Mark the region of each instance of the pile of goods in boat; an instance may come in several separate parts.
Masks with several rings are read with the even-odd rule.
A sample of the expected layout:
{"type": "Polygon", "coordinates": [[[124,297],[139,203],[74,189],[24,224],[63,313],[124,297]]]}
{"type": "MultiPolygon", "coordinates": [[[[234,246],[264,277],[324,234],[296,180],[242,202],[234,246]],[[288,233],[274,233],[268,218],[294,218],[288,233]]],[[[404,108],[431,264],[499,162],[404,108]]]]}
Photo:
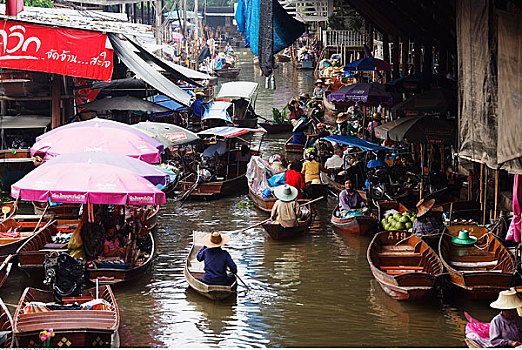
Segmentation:
{"type": "Polygon", "coordinates": [[[366,209],[358,209],[354,211],[343,210],[341,213],[341,218],[348,218],[358,216],[363,216],[368,214],[368,210],[366,209]]]}
{"type": "Polygon", "coordinates": [[[409,230],[412,226],[415,220],[416,216],[414,213],[410,212],[399,213],[398,211],[394,213],[387,213],[384,218],[381,222],[383,229],[387,231],[400,230],[409,230]]]}

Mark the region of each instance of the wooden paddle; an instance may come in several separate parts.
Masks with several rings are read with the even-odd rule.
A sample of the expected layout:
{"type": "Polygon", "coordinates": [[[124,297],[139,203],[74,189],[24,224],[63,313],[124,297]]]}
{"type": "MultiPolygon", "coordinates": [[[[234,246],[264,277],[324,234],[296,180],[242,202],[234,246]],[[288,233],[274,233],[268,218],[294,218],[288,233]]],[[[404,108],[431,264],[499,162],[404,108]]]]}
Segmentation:
{"type": "MultiPolygon", "coordinates": [[[[249,226],[246,228],[229,232],[227,233],[229,234],[233,234],[240,233],[247,230],[263,224],[268,222],[269,220],[270,222],[270,218],[269,218],[265,220],[249,226]]],[[[306,205],[308,205],[312,203],[320,200],[324,198],[324,195],[313,200],[302,203],[299,205],[300,207],[306,205]]]]}
{"type": "Polygon", "coordinates": [[[247,291],[251,291],[251,288],[236,274],[233,275],[238,279],[238,280],[242,282],[242,283],[247,289],[247,291]]]}

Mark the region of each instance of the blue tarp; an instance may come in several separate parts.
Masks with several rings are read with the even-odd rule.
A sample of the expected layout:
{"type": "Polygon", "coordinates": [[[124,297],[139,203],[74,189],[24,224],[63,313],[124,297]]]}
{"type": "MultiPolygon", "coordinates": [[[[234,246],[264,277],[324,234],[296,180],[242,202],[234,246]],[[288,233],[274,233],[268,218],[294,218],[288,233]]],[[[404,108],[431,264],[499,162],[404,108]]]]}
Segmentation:
{"type": "MultiPolygon", "coordinates": [[[[305,25],[301,22],[295,19],[287,13],[277,0],[273,0],[273,55],[289,46],[305,32],[305,25]]],[[[250,47],[254,55],[258,55],[259,34],[260,8],[261,0],[239,0],[235,17],[237,24],[237,31],[245,33],[245,47],[250,47]]]]}
{"type": "Polygon", "coordinates": [[[388,150],[390,151],[394,149],[388,147],[382,146],[369,142],[365,140],[350,136],[336,135],[333,135],[322,138],[328,141],[354,147],[357,147],[363,151],[369,151],[388,150]]]}
{"type": "Polygon", "coordinates": [[[179,103],[164,95],[156,95],[152,97],[152,101],[162,106],[172,110],[174,111],[179,110],[187,108],[186,107],[179,103]]]}
{"type": "Polygon", "coordinates": [[[233,104],[231,102],[223,101],[213,101],[205,105],[205,110],[201,119],[203,120],[210,119],[220,119],[232,123],[230,116],[226,110],[233,104]]]}

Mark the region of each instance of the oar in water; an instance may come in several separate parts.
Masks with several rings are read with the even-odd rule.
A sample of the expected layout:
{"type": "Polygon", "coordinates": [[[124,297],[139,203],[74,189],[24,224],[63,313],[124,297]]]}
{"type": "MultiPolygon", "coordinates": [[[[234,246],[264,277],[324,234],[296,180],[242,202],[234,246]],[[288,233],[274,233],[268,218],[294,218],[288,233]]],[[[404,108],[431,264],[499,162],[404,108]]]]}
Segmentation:
{"type": "Polygon", "coordinates": [[[247,291],[251,291],[251,288],[236,274],[233,275],[246,287],[247,291]]]}
{"type": "MultiPolygon", "coordinates": [[[[261,225],[270,221],[270,218],[269,218],[265,220],[249,226],[246,228],[228,232],[228,234],[234,234],[242,232],[255,227],[261,225]]],[[[302,203],[299,206],[309,205],[310,204],[320,200],[324,198],[324,195],[313,200],[302,203]]]]}

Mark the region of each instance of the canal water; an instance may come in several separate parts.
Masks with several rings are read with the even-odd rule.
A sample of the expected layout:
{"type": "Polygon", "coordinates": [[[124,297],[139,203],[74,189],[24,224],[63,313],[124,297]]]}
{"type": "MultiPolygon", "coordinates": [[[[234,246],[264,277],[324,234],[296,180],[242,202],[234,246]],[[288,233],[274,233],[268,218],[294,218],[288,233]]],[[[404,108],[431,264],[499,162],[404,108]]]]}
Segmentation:
{"type": "MultiPolygon", "coordinates": [[[[212,302],[190,290],[183,276],[184,263],[191,246],[193,230],[209,230],[231,231],[246,227],[267,217],[263,212],[237,205],[248,200],[247,194],[237,197],[205,202],[186,202],[180,210],[176,202],[170,201],[160,210],[157,251],[153,267],[148,276],[134,283],[116,287],[115,292],[121,315],[120,337],[122,346],[129,347],[410,347],[453,347],[464,346],[465,311],[483,321],[489,321],[495,313],[487,304],[460,300],[448,303],[435,298],[420,302],[398,302],[387,296],[372,276],[365,255],[370,238],[335,234],[330,224],[330,215],[336,204],[336,199],[330,198],[315,205],[315,217],[310,234],[298,240],[287,242],[275,242],[265,237],[262,228],[256,228],[234,235],[226,248],[238,265],[240,275],[250,288],[250,293],[240,284],[237,298],[224,302],[212,302]]],[[[239,51],[240,79],[259,82],[260,86],[256,109],[261,116],[270,118],[272,107],[281,108],[294,96],[302,92],[312,92],[314,80],[311,71],[295,70],[290,63],[281,64],[276,71],[277,90],[265,90],[264,80],[254,68],[251,54],[246,51],[239,51]]],[[[19,270],[15,270],[0,293],[12,312],[24,288],[31,283],[19,270]]],[[[266,136],[261,149],[266,156],[282,150],[286,136],[266,136]]]]}

